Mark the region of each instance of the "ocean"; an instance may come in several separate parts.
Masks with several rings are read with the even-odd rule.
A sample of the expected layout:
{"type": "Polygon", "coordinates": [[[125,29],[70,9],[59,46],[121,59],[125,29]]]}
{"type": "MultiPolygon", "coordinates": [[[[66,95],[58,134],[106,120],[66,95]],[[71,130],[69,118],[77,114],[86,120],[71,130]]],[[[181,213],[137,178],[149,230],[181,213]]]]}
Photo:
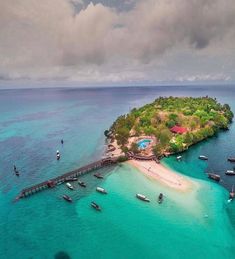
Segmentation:
{"type": "Polygon", "coordinates": [[[181,162],[177,162],[174,156],[164,159],[162,163],[193,180],[198,188],[189,194],[179,193],[148,178],[129,165],[123,164],[99,170],[105,176],[103,180],[94,178],[92,172],[80,178],[87,183],[87,188],[76,187],[75,191],[70,191],[63,185],[14,202],[21,189],[85,165],[102,157],[105,149],[105,138],[103,133],[119,115],[127,113],[133,108],[141,106],[161,96],[209,96],[217,98],[219,102],[228,103],[235,113],[235,95],[234,86],[157,86],[155,87],[133,87],[65,88],[18,89],[0,90],[0,224],[1,228],[0,243],[0,259],[8,259],[93,258],[124,258],[193,258],[234,258],[235,218],[235,202],[228,202],[228,193],[235,182],[235,178],[227,176],[223,173],[234,166],[226,160],[228,156],[235,156],[234,140],[235,134],[235,123],[231,124],[230,131],[221,132],[216,136],[194,146],[182,154],[183,158],[181,162]],[[219,184],[208,179],[206,172],[216,171],[223,179],[219,184]],[[145,194],[151,199],[151,203],[144,203],[134,198],[137,192],[145,194]],[[103,208],[100,213],[90,207],[91,200],[96,202],[103,208]],[[108,191],[108,195],[99,194],[95,190],[96,186],[104,187],[108,191]],[[70,195],[73,199],[73,203],[69,204],[60,197],[64,194],[70,195]],[[165,198],[161,206],[157,202],[157,194],[164,192],[165,198]],[[16,177],[13,171],[14,163],[20,172],[20,176],[16,177]],[[208,156],[208,161],[197,160],[200,154],[208,156]],[[56,150],[60,150],[62,160],[56,161],[56,150]],[[62,138],[65,144],[59,143],[62,138]]]}

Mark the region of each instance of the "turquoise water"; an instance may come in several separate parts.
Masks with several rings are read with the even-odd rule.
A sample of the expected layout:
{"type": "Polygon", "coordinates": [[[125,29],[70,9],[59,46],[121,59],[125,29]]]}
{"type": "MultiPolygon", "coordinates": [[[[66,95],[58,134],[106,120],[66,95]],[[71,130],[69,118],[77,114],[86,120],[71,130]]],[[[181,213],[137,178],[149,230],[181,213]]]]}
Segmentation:
{"type": "Polygon", "coordinates": [[[142,140],[138,142],[137,141],[138,146],[140,149],[144,149],[150,144],[151,140],[148,139],[144,139],[142,140]]]}
{"type": "Polygon", "coordinates": [[[82,188],[76,185],[76,190],[71,191],[63,185],[40,193],[29,198],[14,203],[14,199],[21,189],[73,169],[100,158],[103,154],[105,139],[103,133],[120,114],[126,113],[133,107],[140,106],[151,101],[160,95],[193,96],[208,95],[217,97],[221,102],[228,102],[235,111],[233,88],[171,87],[150,88],[50,89],[24,90],[0,90],[0,220],[1,231],[0,240],[0,258],[56,258],[59,252],[67,254],[69,258],[215,258],[234,258],[235,202],[227,203],[228,191],[235,180],[224,175],[223,171],[233,166],[226,161],[226,157],[234,152],[233,139],[235,135],[235,127],[233,123],[230,130],[195,146],[182,154],[182,161],[178,162],[174,156],[163,160],[166,165],[193,179],[195,186],[194,190],[187,194],[174,191],[144,176],[134,168],[124,164],[99,171],[104,175],[104,180],[95,179],[92,174],[81,177],[87,184],[87,188],[82,188]],[[222,180],[221,185],[208,180],[205,172],[212,169],[221,172],[222,180]],[[143,193],[151,199],[150,203],[141,202],[135,198],[135,193],[143,193]],[[96,202],[103,208],[100,213],[90,207],[91,200],[96,202]],[[95,191],[96,186],[100,186],[108,190],[108,195],[103,195],[95,191]],[[71,205],[60,197],[64,194],[70,195],[74,201],[71,205]],[[157,197],[160,192],[164,193],[165,198],[161,206],[157,201],[157,197]],[[20,170],[20,177],[16,177],[13,172],[13,163],[20,170]],[[209,157],[208,161],[197,160],[199,153],[209,157]],[[61,152],[61,160],[57,161],[55,156],[57,148],[61,152]],[[60,142],[60,138],[64,138],[64,146],[60,142]]]}

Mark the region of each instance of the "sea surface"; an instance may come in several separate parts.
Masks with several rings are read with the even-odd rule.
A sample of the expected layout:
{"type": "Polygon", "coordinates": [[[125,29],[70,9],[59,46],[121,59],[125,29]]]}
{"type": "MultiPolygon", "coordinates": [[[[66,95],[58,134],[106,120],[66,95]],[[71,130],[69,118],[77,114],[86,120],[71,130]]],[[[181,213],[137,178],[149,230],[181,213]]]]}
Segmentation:
{"type": "Polygon", "coordinates": [[[227,156],[235,156],[235,123],[232,124],[229,131],[221,132],[216,136],[194,146],[182,154],[183,158],[181,162],[177,162],[174,156],[164,159],[163,163],[194,181],[196,188],[190,193],[177,192],[150,179],[143,175],[136,169],[127,164],[123,164],[99,170],[104,176],[103,180],[96,179],[92,173],[81,177],[87,184],[87,188],[78,187],[74,182],[75,190],[71,191],[63,185],[14,202],[21,189],[59,175],[101,158],[105,149],[105,138],[103,133],[119,115],[127,113],[133,108],[141,106],[161,96],[209,96],[217,98],[220,102],[229,104],[235,113],[235,86],[157,86],[159,87],[93,88],[64,88],[0,90],[0,259],[21,259],[79,258],[83,259],[96,258],[106,259],[156,258],[161,259],[180,258],[218,258],[229,259],[235,258],[235,201],[228,203],[228,194],[235,182],[235,178],[227,176],[223,173],[228,169],[232,169],[233,165],[227,161],[227,156]],[[207,178],[206,172],[218,172],[222,179],[221,183],[215,183],[207,178]],[[135,193],[143,193],[151,199],[150,203],[141,202],[135,198],[135,193]],[[91,200],[96,202],[103,208],[100,213],[90,207],[91,200]],[[73,197],[73,204],[68,203],[61,198],[64,193],[73,197]],[[104,187],[108,192],[106,196],[95,191],[96,186],[104,187]],[[164,192],[165,198],[162,204],[157,204],[157,197],[160,192],[164,192]],[[199,154],[209,156],[209,161],[198,161],[199,154]],[[15,176],[13,170],[14,163],[20,172],[20,177],[15,176]],[[56,161],[56,149],[60,150],[62,160],[56,161]],[[59,143],[62,138],[65,144],[59,143]]]}

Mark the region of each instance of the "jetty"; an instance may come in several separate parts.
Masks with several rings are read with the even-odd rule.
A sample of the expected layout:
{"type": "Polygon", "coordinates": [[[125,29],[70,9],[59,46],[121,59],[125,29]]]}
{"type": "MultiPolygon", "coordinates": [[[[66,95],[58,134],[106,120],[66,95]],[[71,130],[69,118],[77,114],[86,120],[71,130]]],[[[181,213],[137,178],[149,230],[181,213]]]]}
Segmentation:
{"type": "Polygon", "coordinates": [[[118,157],[114,157],[110,158],[105,158],[89,164],[80,168],[66,173],[62,175],[48,180],[32,186],[27,188],[24,188],[16,198],[16,200],[27,197],[34,194],[47,189],[50,188],[54,188],[54,187],[63,183],[67,181],[71,178],[74,177],[78,177],[88,173],[94,170],[103,168],[104,167],[115,164],[118,162],[118,157]]]}

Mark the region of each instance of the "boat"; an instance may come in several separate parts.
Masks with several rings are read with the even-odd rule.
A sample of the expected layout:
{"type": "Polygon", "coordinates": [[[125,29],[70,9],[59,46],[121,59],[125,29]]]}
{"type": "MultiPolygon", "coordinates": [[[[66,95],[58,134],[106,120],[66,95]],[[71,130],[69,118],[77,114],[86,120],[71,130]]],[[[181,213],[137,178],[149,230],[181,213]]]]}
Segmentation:
{"type": "Polygon", "coordinates": [[[20,174],[18,170],[16,170],[15,173],[16,176],[19,176],[20,174]]]}
{"type": "Polygon", "coordinates": [[[77,181],[79,179],[76,177],[70,177],[72,178],[67,178],[66,181],[77,181]]]}
{"type": "Polygon", "coordinates": [[[230,191],[229,197],[230,199],[234,199],[235,195],[234,188],[234,184],[232,187],[231,193],[230,191]]]}
{"type": "Polygon", "coordinates": [[[98,187],[97,186],[96,191],[104,194],[107,194],[107,192],[104,188],[98,187]]]}
{"type": "Polygon", "coordinates": [[[161,192],[158,197],[158,202],[160,205],[163,201],[163,194],[161,192]]]}
{"type": "Polygon", "coordinates": [[[99,173],[97,173],[93,175],[95,176],[95,177],[99,179],[103,179],[103,176],[99,173]]]}
{"type": "Polygon", "coordinates": [[[101,211],[101,207],[93,201],[92,200],[91,205],[92,207],[98,211],[101,211]]]}
{"type": "Polygon", "coordinates": [[[201,160],[208,160],[208,157],[204,156],[205,155],[200,155],[198,158],[201,160]]]}
{"type": "Polygon", "coordinates": [[[67,195],[63,195],[63,197],[66,201],[71,202],[72,202],[72,198],[67,195]]]}
{"type": "Polygon", "coordinates": [[[64,142],[62,138],[61,141],[62,146],[64,142]]]}
{"type": "Polygon", "coordinates": [[[66,185],[70,190],[74,190],[74,188],[70,183],[66,183],[66,185]]]}
{"type": "Polygon", "coordinates": [[[176,158],[178,161],[182,159],[182,156],[177,156],[176,158]]]}
{"type": "Polygon", "coordinates": [[[227,170],[225,173],[226,175],[233,176],[235,175],[235,171],[231,170],[227,170]]]}
{"type": "Polygon", "coordinates": [[[212,173],[208,173],[208,176],[209,178],[219,182],[220,180],[220,175],[212,173]]]}
{"type": "Polygon", "coordinates": [[[141,200],[146,202],[150,202],[150,201],[145,195],[141,194],[136,194],[136,197],[141,200]]]}
{"type": "Polygon", "coordinates": [[[86,184],[84,182],[80,181],[78,181],[78,184],[82,187],[86,187],[86,184]]]}
{"type": "Polygon", "coordinates": [[[235,162],[235,157],[229,157],[227,160],[230,162],[235,162]]]}

